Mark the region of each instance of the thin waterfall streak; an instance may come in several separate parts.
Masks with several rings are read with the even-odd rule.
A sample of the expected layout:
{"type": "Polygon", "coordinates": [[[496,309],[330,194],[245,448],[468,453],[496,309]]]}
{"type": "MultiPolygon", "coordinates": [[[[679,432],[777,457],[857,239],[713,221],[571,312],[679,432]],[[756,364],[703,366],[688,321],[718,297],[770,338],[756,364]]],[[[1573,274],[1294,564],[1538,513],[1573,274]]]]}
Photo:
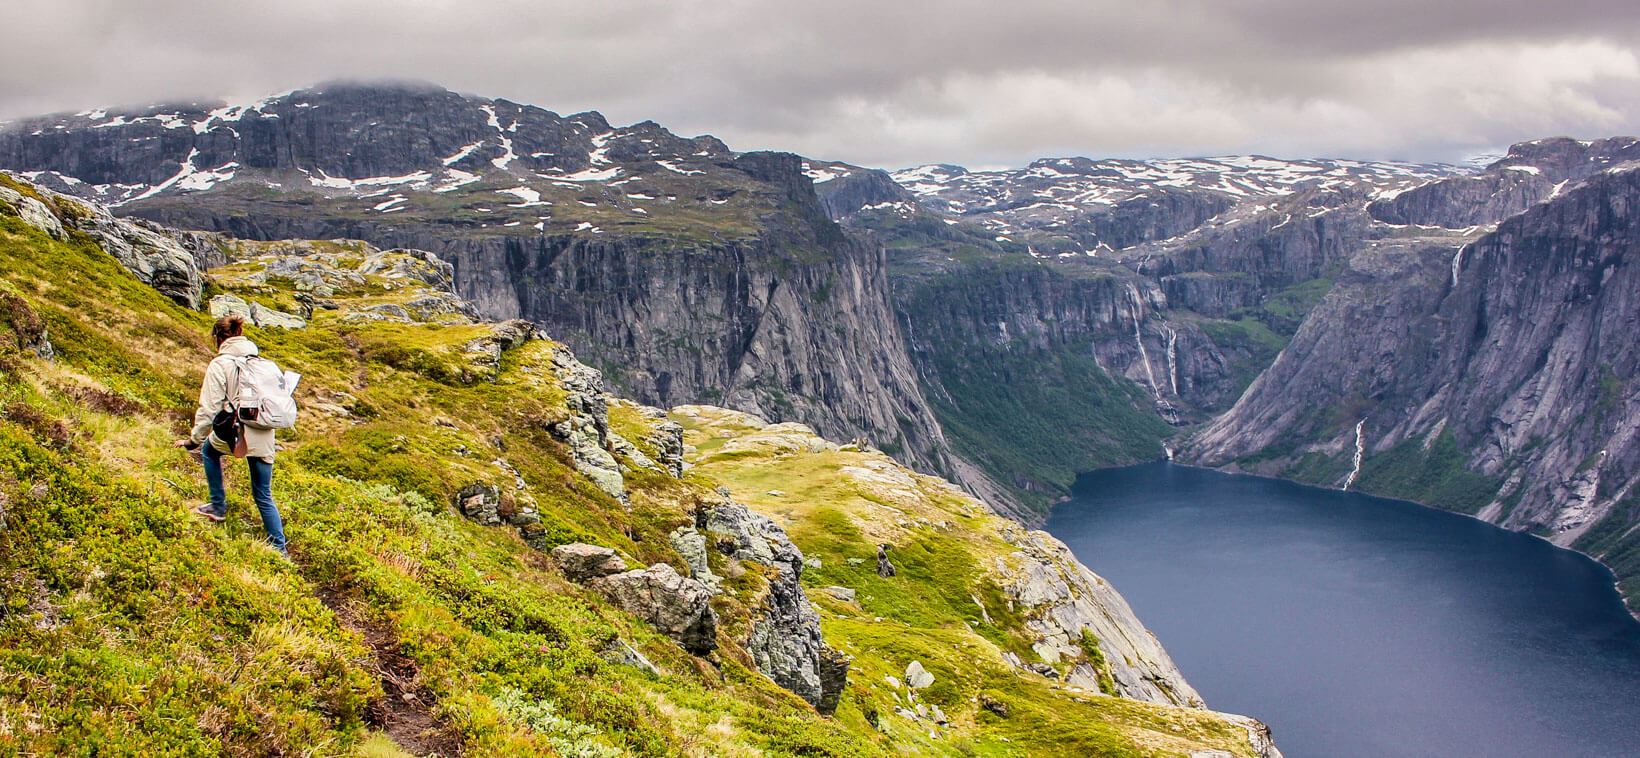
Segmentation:
{"type": "Polygon", "coordinates": [[[1364,418],[1355,425],[1355,446],[1352,470],[1347,477],[1343,485],[1342,489],[1347,492],[1359,474],[1364,454],[1363,428],[1365,419],[1364,418]]]}

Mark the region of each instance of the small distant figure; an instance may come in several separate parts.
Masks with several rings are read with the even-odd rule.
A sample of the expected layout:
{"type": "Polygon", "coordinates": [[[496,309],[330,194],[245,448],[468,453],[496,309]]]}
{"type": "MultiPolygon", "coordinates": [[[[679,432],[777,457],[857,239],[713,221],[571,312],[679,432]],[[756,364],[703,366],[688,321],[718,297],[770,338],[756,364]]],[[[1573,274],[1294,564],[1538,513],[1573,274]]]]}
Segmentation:
{"type": "Polygon", "coordinates": [[[240,422],[236,400],[240,397],[241,369],[246,358],[258,354],[258,347],[243,335],[243,317],[232,315],[218,320],[211,330],[219,351],[207,367],[201,389],[192,432],[189,438],[175,440],[175,446],[191,450],[203,448],[202,458],[211,500],[194,511],[215,523],[225,521],[227,509],[222,472],[222,457],[230,455],[246,458],[249,468],[252,493],[270,544],[282,554],[288,554],[281,516],[271,494],[275,445],[274,429],[249,427],[240,422]]]}
{"type": "Polygon", "coordinates": [[[882,577],[894,577],[897,573],[895,566],[891,563],[887,555],[887,545],[879,545],[877,553],[877,573],[882,577]]]}

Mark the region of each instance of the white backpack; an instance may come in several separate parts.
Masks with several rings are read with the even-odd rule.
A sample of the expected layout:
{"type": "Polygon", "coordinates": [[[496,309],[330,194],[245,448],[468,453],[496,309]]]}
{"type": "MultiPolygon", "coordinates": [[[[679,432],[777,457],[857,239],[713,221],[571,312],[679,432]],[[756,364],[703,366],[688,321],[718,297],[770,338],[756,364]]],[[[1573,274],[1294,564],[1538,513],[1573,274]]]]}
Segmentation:
{"type": "Polygon", "coordinates": [[[236,413],[244,426],[257,429],[293,429],[297,415],[297,407],[292,395],[301,376],[297,373],[281,370],[274,361],[255,355],[236,360],[237,369],[238,398],[235,403],[236,413]]]}

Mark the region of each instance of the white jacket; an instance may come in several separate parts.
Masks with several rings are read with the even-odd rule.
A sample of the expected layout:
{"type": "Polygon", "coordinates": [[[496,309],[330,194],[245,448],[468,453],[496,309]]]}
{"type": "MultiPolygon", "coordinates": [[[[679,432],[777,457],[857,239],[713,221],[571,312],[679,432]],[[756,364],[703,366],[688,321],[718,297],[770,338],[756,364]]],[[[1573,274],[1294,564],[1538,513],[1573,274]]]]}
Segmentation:
{"type": "MultiPolygon", "coordinates": [[[[194,441],[203,444],[213,444],[221,453],[231,453],[211,435],[212,422],[218,412],[225,409],[238,394],[238,375],[236,359],[258,354],[256,345],[243,336],[234,336],[221,343],[218,354],[207,367],[201,389],[195,417],[195,424],[191,436],[194,441]]],[[[271,462],[276,454],[275,430],[242,427],[241,432],[245,437],[248,456],[262,458],[271,462]]]]}

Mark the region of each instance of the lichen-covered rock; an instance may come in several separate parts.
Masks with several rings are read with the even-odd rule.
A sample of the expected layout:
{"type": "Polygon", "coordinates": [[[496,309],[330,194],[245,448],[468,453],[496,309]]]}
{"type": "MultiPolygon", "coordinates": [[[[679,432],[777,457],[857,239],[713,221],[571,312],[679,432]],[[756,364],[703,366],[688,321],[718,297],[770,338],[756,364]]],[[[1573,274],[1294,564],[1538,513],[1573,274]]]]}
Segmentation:
{"type": "Polygon", "coordinates": [[[760,672],[817,707],[823,702],[826,691],[822,675],[824,647],[818,617],[801,583],[805,557],[776,522],[731,500],[707,505],[697,515],[697,524],[716,538],[716,547],[728,557],[775,568],[776,573],[757,602],[751,630],[744,645],[760,672]]]}
{"type": "Polygon", "coordinates": [[[481,483],[475,483],[462,488],[456,495],[456,505],[463,515],[479,524],[488,525],[500,525],[502,521],[499,510],[501,500],[499,489],[493,485],[481,483]]]}
{"type": "Polygon", "coordinates": [[[706,538],[702,533],[689,526],[683,526],[673,531],[669,536],[669,542],[690,568],[691,576],[711,588],[715,592],[718,588],[721,580],[709,567],[706,538]]]}
{"type": "MultiPolygon", "coordinates": [[[[532,323],[520,320],[510,320],[490,325],[490,333],[465,343],[463,350],[476,366],[488,372],[492,378],[499,374],[501,358],[505,353],[541,336],[532,323]]],[[[405,311],[404,317],[409,319],[409,314],[405,311]]]]}
{"type": "Polygon", "coordinates": [[[820,590],[842,602],[852,603],[856,601],[857,597],[857,591],[851,588],[836,586],[826,586],[820,590]]]}
{"type": "Polygon", "coordinates": [[[73,215],[68,219],[70,226],[95,238],[105,251],[141,281],[188,308],[197,309],[200,305],[202,281],[193,253],[183,247],[167,229],[151,222],[114,217],[106,208],[94,205],[81,205],[86,213],[73,215]]]}
{"type": "Polygon", "coordinates": [[[626,498],[624,477],[619,464],[610,450],[614,436],[609,427],[607,398],[601,373],[579,362],[568,350],[556,349],[552,356],[552,364],[566,394],[565,404],[570,418],[549,428],[554,437],[568,446],[576,469],[591,480],[601,489],[624,503],[626,498]]]}
{"type": "Polygon", "coordinates": [[[828,645],[821,648],[818,664],[818,672],[821,688],[820,700],[814,704],[817,711],[823,715],[830,715],[834,714],[847,681],[847,675],[852,664],[852,657],[828,645]]]}
{"type": "Polygon", "coordinates": [[[550,554],[562,573],[571,581],[581,583],[594,579],[627,571],[627,565],[613,549],[584,543],[571,543],[553,548],[550,554]]]}
{"type": "Polygon", "coordinates": [[[250,305],[251,320],[258,326],[265,328],[305,329],[307,325],[306,320],[298,316],[271,309],[253,301],[250,305]]]}
{"type": "Polygon", "coordinates": [[[224,293],[213,296],[207,306],[210,316],[214,319],[218,319],[236,314],[247,321],[251,320],[250,304],[242,298],[232,294],[224,293]]]}
{"type": "Polygon", "coordinates": [[[628,571],[588,580],[587,586],[597,590],[623,609],[647,621],[658,630],[670,636],[688,651],[698,654],[709,653],[717,648],[716,632],[717,618],[710,604],[711,590],[699,581],[679,575],[670,565],[662,563],[645,569],[628,571]]]}
{"type": "Polygon", "coordinates": [[[358,274],[379,275],[392,279],[407,279],[421,282],[441,291],[454,292],[453,276],[455,267],[431,252],[423,250],[396,248],[374,254],[366,258],[357,268],[358,274]]]}
{"type": "Polygon", "coordinates": [[[61,240],[66,238],[66,233],[59,219],[44,203],[4,186],[0,186],[0,215],[16,215],[25,223],[49,234],[52,238],[61,240]]]}
{"type": "Polygon", "coordinates": [[[904,681],[907,687],[915,690],[924,689],[931,686],[935,680],[934,675],[926,670],[920,661],[913,660],[908,665],[905,671],[904,681]]]}
{"type": "MultiPolygon", "coordinates": [[[[1046,663],[1024,664],[1025,668],[1056,678],[1060,675],[1052,664],[1069,662],[1073,671],[1088,657],[1082,643],[1091,637],[1103,655],[1118,695],[1135,699],[1193,707],[1204,707],[1201,697],[1185,679],[1158,640],[1138,620],[1127,603],[1112,586],[1077,561],[1066,545],[1045,532],[1013,528],[1008,537],[1019,551],[996,559],[991,575],[1008,597],[1022,608],[1026,628],[1037,637],[1032,649],[1046,663]]],[[[1098,692],[1097,673],[1089,666],[1092,677],[1083,676],[1076,684],[1098,692]]]]}
{"type": "Polygon", "coordinates": [[[231,315],[237,315],[249,323],[260,327],[269,328],[304,329],[308,323],[301,317],[275,310],[232,294],[224,293],[213,296],[207,305],[211,317],[219,319],[231,315]]]}
{"type": "Polygon", "coordinates": [[[652,431],[642,439],[654,450],[656,463],[673,477],[681,478],[688,465],[684,461],[685,446],[683,439],[683,426],[667,418],[666,410],[647,406],[639,406],[640,411],[650,418],[652,425],[652,431]]]}
{"type": "Polygon", "coordinates": [[[444,292],[436,292],[424,295],[405,302],[402,306],[415,321],[431,323],[471,322],[477,319],[470,303],[452,293],[444,292]]]}

